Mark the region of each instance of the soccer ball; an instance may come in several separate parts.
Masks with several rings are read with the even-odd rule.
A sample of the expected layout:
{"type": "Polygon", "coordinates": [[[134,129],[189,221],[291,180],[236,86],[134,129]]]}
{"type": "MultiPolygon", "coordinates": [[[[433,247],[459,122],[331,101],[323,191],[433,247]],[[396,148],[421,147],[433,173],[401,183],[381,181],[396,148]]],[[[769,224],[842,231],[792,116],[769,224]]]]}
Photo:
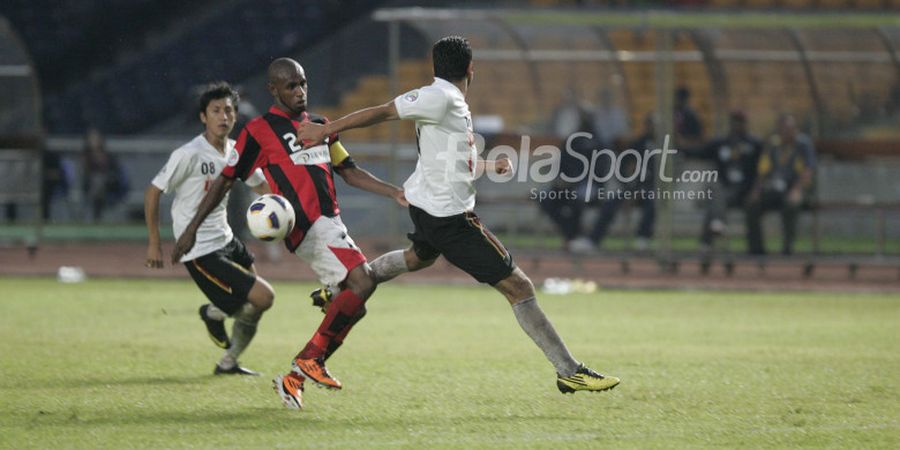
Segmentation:
{"type": "Polygon", "coordinates": [[[293,229],[295,220],[295,213],[290,203],[283,197],[273,194],[265,194],[256,199],[249,207],[247,213],[247,224],[252,235],[260,240],[267,241],[282,240],[293,229]]]}

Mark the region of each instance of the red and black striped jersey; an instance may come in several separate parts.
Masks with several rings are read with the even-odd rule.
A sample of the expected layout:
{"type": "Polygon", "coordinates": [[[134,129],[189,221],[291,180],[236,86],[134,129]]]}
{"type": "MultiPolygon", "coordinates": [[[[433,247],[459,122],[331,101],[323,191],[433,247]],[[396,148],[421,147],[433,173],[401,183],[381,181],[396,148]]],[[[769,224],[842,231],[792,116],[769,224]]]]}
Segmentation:
{"type": "Polygon", "coordinates": [[[310,227],[320,216],[333,217],[340,213],[334,186],[334,169],[353,167],[355,163],[340,143],[337,134],[328,137],[324,143],[306,147],[297,140],[296,127],[302,122],[327,123],[327,118],[305,112],[301,115],[300,120],[292,119],[289,115],[273,106],[267,113],[250,121],[240,133],[235,146],[236,151],[221,174],[230,179],[239,178],[243,180],[252,175],[256,168],[261,168],[273,193],[283,196],[291,203],[296,214],[295,227],[285,240],[288,250],[293,251],[299,246],[310,227]]]}

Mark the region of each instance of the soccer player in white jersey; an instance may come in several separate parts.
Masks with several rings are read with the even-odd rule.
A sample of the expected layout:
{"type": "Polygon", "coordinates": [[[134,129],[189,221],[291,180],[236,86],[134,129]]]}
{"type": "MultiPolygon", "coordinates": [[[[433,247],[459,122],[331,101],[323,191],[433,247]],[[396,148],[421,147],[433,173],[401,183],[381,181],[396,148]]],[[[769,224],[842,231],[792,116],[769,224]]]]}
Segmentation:
{"type": "MultiPolygon", "coordinates": [[[[253,256],[233,233],[227,222],[225,197],[204,221],[197,232],[197,244],[180,259],[197,285],[212,303],[202,305],[199,311],[214,344],[226,350],[214,370],[214,374],[259,375],[254,371],[241,367],[237,359],[254,337],[260,317],[273,303],[274,291],[268,282],[256,274],[253,256]],[[223,321],[228,315],[234,318],[232,336],[229,340],[223,321]]],[[[235,141],[227,138],[235,125],[238,93],[224,81],[209,85],[200,97],[199,118],[205,126],[204,132],[173,152],[166,163],[145,191],[145,217],[149,238],[145,265],[150,268],[163,268],[159,226],[159,202],[161,194],[174,192],[175,196],[172,206],[173,230],[176,239],[182,234],[194,215],[209,186],[231,159],[236,159],[235,141]]],[[[257,173],[246,181],[259,194],[270,192],[262,173],[257,173]]]]}
{"type": "Polygon", "coordinates": [[[573,357],[537,303],[533,284],[520,268],[516,267],[508,251],[480,221],[474,212],[476,174],[484,170],[502,174],[512,170],[509,160],[479,160],[475,146],[471,115],[465,97],[474,74],[471,48],[467,40],[458,36],[447,36],[434,44],[432,51],[435,80],[432,84],[406,93],[383,105],[362,109],[328,124],[303,123],[298,128],[299,139],[320,142],[331,134],[397,119],[415,121],[419,157],[415,170],[403,186],[415,230],[409,237],[413,244],[407,249],[390,252],[374,260],[371,265],[377,282],[386,281],[402,273],[429,267],[440,255],[481,282],[489,284],[502,293],[511,305],[519,324],[543,352],[556,369],[558,389],[564,394],[581,390],[602,391],[615,387],[621,381],[615,377],[602,375],[586,367],[573,357]]]}

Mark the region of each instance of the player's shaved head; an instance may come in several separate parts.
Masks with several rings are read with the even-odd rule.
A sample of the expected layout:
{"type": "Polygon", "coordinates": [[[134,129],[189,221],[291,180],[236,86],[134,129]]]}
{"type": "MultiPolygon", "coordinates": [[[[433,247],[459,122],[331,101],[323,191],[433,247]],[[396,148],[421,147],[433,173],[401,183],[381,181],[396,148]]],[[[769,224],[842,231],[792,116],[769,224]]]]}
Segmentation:
{"type": "Polygon", "coordinates": [[[293,116],[297,116],[303,113],[306,109],[307,81],[304,69],[298,62],[291,58],[284,57],[273,60],[267,70],[268,80],[267,87],[275,102],[275,106],[293,116]]]}
{"type": "Polygon", "coordinates": [[[298,62],[291,58],[283,57],[274,60],[268,68],[268,79],[270,83],[275,84],[279,81],[289,79],[298,74],[305,74],[303,67],[298,62]]]}

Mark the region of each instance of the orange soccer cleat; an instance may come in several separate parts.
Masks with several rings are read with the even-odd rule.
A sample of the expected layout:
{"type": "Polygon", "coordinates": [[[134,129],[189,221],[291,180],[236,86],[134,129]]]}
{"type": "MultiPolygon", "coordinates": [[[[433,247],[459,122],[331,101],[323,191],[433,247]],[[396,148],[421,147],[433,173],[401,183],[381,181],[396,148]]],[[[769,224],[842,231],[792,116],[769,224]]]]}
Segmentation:
{"type": "Polygon", "coordinates": [[[292,371],[285,375],[278,375],[273,381],[273,386],[276,392],[278,393],[286,407],[292,409],[303,409],[302,397],[304,378],[292,371]]]}
{"type": "Polygon", "coordinates": [[[318,386],[338,390],[342,388],[342,384],[337,379],[333,378],[325,366],[323,358],[305,359],[298,357],[293,361],[294,372],[307,378],[316,383],[318,386]]]}

